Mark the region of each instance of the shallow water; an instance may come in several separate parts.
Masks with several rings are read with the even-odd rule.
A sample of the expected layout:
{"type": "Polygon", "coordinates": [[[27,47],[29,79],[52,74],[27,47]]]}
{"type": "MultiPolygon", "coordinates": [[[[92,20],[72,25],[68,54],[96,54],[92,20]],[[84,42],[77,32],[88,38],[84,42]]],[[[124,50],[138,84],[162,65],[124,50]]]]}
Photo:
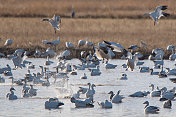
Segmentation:
{"type": "MultiPolygon", "coordinates": [[[[52,85],[48,87],[38,85],[33,87],[38,89],[37,96],[28,99],[22,98],[22,86],[13,86],[16,90],[15,93],[19,99],[12,101],[10,101],[5,97],[9,90],[11,86],[11,80],[1,74],[1,76],[6,78],[6,84],[0,84],[0,116],[12,116],[16,117],[23,116],[40,116],[44,117],[51,116],[59,116],[63,117],[69,116],[73,117],[82,116],[87,117],[91,116],[95,117],[106,116],[104,117],[110,116],[108,117],[121,116],[130,117],[135,116],[139,117],[144,116],[144,106],[143,102],[147,100],[150,102],[150,105],[158,106],[161,108],[159,114],[151,114],[148,116],[157,116],[172,117],[176,115],[176,101],[171,102],[173,103],[172,109],[166,109],[162,108],[163,102],[160,102],[158,97],[151,97],[149,96],[141,98],[136,98],[128,97],[128,95],[133,93],[137,91],[151,91],[151,88],[149,86],[152,82],[155,86],[159,86],[159,88],[166,87],[169,89],[173,88],[176,85],[168,79],[176,76],[170,76],[166,78],[158,78],[158,76],[152,76],[148,73],[140,73],[137,66],[133,72],[129,71],[124,71],[126,70],[120,66],[127,61],[123,60],[111,60],[110,62],[118,65],[116,69],[108,70],[105,69],[103,64],[99,65],[102,73],[100,76],[90,76],[90,72],[87,69],[83,71],[77,71],[78,75],[73,76],[69,74],[68,88],[71,93],[77,91],[79,86],[88,87],[86,84],[89,82],[96,85],[95,89],[96,93],[94,97],[94,108],[75,108],[74,104],[70,102],[70,99],[59,98],[59,100],[64,102],[65,105],[60,108],[61,109],[49,110],[45,109],[44,104],[46,100],[50,97],[60,97],[67,96],[67,94],[62,94],[56,89],[56,85],[52,85]],[[109,94],[106,94],[111,90],[117,93],[118,90],[122,90],[120,94],[124,96],[123,102],[119,104],[113,104],[113,109],[103,109],[98,106],[97,101],[104,101],[105,99],[109,99],[109,94]],[[122,81],[124,80],[118,80],[121,76],[122,73],[127,73],[128,80],[122,81]],[[84,72],[85,72],[89,79],[80,79],[84,72]]],[[[29,61],[36,65],[36,70],[32,69],[30,73],[35,73],[40,72],[39,65],[43,65],[45,59],[38,59],[30,58],[29,61]]],[[[23,78],[25,73],[27,73],[27,68],[13,70],[13,75],[15,79],[19,79],[23,78]]],[[[8,64],[13,68],[14,67],[11,60],[4,59],[0,59],[0,67],[5,67],[6,64],[8,64]]],[[[175,61],[173,62],[169,61],[165,61],[165,67],[174,68],[175,61]]],[[[152,67],[153,61],[145,60],[144,66],[148,66],[152,67]]],[[[67,62],[72,64],[76,64],[76,65],[80,63],[78,59],[74,59],[67,62]]],[[[50,70],[54,70],[53,66],[56,66],[57,60],[51,59],[55,63],[49,66],[50,70]]],[[[80,98],[85,98],[85,95],[81,95],[80,98]]],[[[50,79],[51,83],[53,82],[53,79],[50,79]]]]}

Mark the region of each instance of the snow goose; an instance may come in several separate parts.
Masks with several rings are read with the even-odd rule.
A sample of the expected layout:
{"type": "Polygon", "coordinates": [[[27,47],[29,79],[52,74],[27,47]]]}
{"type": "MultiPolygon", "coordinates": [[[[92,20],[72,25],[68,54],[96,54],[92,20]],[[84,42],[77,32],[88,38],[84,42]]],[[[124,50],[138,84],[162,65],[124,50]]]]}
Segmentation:
{"type": "Polygon", "coordinates": [[[140,71],[140,73],[145,73],[150,71],[150,68],[148,67],[139,67],[140,71]]]}
{"type": "Polygon", "coordinates": [[[8,38],[4,44],[5,47],[12,45],[13,41],[14,40],[9,39],[8,38]]]}
{"type": "Polygon", "coordinates": [[[137,58],[134,54],[133,56],[129,51],[128,53],[127,64],[126,62],[127,66],[127,67],[126,71],[127,70],[130,68],[132,72],[134,70],[135,62],[137,58]]]}
{"type": "Polygon", "coordinates": [[[165,88],[160,89],[162,90],[161,98],[158,100],[162,101],[169,100],[173,100],[175,98],[176,94],[171,92],[167,92],[167,88],[163,87],[165,88]]]}
{"type": "Polygon", "coordinates": [[[146,13],[143,15],[149,15],[154,21],[154,26],[157,22],[158,25],[158,19],[159,21],[160,17],[165,16],[166,17],[170,15],[170,14],[163,12],[162,11],[167,9],[167,6],[160,6],[156,7],[155,11],[150,13],[146,13]]]}
{"type": "Polygon", "coordinates": [[[163,108],[171,108],[172,104],[171,100],[167,100],[163,102],[163,108]]]}
{"type": "Polygon", "coordinates": [[[85,45],[86,41],[85,43],[85,40],[79,40],[78,42],[78,46],[79,48],[85,45]]]}
{"type": "Polygon", "coordinates": [[[101,73],[99,69],[99,66],[97,66],[97,69],[93,69],[89,70],[91,71],[91,76],[99,76],[101,73]]]}
{"type": "Polygon", "coordinates": [[[65,59],[70,55],[70,51],[68,50],[63,51],[65,52],[60,53],[59,57],[58,55],[57,58],[60,59],[65,59]]]}
{"type": "Polygon", "coordinates": [[[147,101],[146,101],[142,104],[146,104],[145,108],[144,106],[144,111],[146,114],[149,113],[158,113],[159,109],[159,107],[153,106],[149,106],[149,102],[147,101]]]}
{"type": "Polygon", "coordinates": [[[0,76],[0,83],[5,83],[5,79],[4,78],[0,76]]]}
{"type": "Polygon", "coordinates": [[[89,87],[86,93],[86,97],[88,98],[94,95],[93,91],[91,89],[91,83],[88,83],[89,87]]]}
{"type": "Polygon", "coordinates": [[[110,49],[116,52],[120,52],[121,53],[125,56],[127,56],[128,51],[121,45],[119,43],[113,42],[104,41],[105,44],[109,47],[110,47],[110,49]]]}
{"type": "Polygon", "coordinates": [[[37,94],[37,89],[34,89],[32,84],[30,84],[30,87],[29,92],[31,95],[32,96],[36,96],[37,94]]]}
{"type": "Polygon", "coordinates": [[[74,47],[74,44],[70,42],[65,42],[66,46],[66,48],[71,49],[75,48],[74,47]]]}
{"type": "Polygon", "coordinates": [[[15,92],[15,90],[12,86],[10,89],[10,93],[9,93],[5,96],[10,100],[16,100],[17,98],[18,97],[14,94],[13,89],[15,92]]]}
{"type": "Polygon", "coordinates": [[[158,75],[160,73],[158,72],[154,72],[152,68],[150,70],[150,75],[158,75]]]}
{"type": "Polygon", "coordinates": [[[154,88],[154,84],[150,84],[152,85],[148,86],[152,88],[152,92],[150,94],[151,97],[160,97],[161,93],[161,90],[156,90],[155,92],[154,88]]]}
{"type": "Polygon", "coordinates": [[[92,42],[88,41],[88,38],[86,38],[86,40],[85,45],[89,48],[93,47],[94,44],[92,42]]]}
{"type": "Polygon", "coordinates": [[[123,68],[127,68],[127,64],[122,64],[121,68],[122,67],[123,68]]]}
{"type": "Polygon", "coordinates": [[[128,78],[127,79],[127,74],[124,73],[124,75],[123,73],[120,79],[121,80],[127,80],[128,78]]]}
{"type": "Polygon", "coordinates": [[[77,75],[77,73],[75,69],[74,69],[69,73],[72,75],[77,75]]]}
{"type": "Polygon", "coordinates": [[[101,108],[112,108],[112,103],[107,100],[104,101],[106,102],[104,102],[99,103],[98,101],[98,103],[101,108]]]}
{"type": "Polygon", "coordinates": [[[80,78],[82,79],[87,79],[87,77],[85,73],[83,74],[85,75],[80,78]]]}
{"type": "Polygon", "coordinates": [[[123,98],[125,98],[119,95],[120,91],[120,89],[115,96],[113,92],[114,91],[111,91],[107,94],[111,94],[110,96],[110,100],[111,98],[112,100],[111,99],[112,103],[121,103],[123,98]],[[114,96],[113,97],[113,95],[114,95],[114,96]]]}
{"type": "Polygon", "coordinates": [[[24,98],[28,98],[33,96],[28,92],[30,91],[26,90],[22,93],[24,93],[23,96],[24,98]]]}
{"type": "Polygon", "coordinates": [[[106,69],[114,69],[118,66],[117,65],[111,64],[107,62],[109,61],[106,61],[105,66],[106,69]]]}
{"type": "Polygon", "coordinates": [[[167,50],[172,52],[170,56],[169,55],[169,60],[174,61],[176,59],[175,48],[176,46],[170,45],[167,47],[167,50]]]}
{"type": "Polygon", "coordinates": [[[41,21],[46,21],[50,23],[54,29],[56,35],[56,30],[60,30],[59,25],[61,24],[61,20],[60,16],[56,16],[54,15],[52,19],[44,19],[41,21]]]}
{"type": "MultiPolygon", "coordinates": [[[[56,54],[56,53],[53,49],[49,48],[47,48],[45,53],[47,57],[48,56],[55,56],[56,54]]],[[[45,56],[45,55],[44,54],[44,56],[45,56]]]]}
{"type": "Polygon", "coordinates": [[[58,98],[50,98],[49,100],[45,102],[45,109],[57,109],[61,106],[65,104],[64,103],[59,101],[58,98]]]}
{"type": "Polygon", "coordinates": [[[142,97],[146,96],[151,92],[147,91],[148,92],[145,91],[141,92],[143,91],[139,91],[134,93],[128,96],[131,97],[142,97]]]}
{"type": "Polygon", "coordinates": [[[75,106],[78,108],[84,108],[89,107],[93,107],[95,106],[91,103],[90,103],[87,101],[78,100],[73,97],[69,100],[73,103],[75,103],[75,106]]]}
{"type": "Polygon", "coordinates": [[[105,59],[108,60],[111,58],[109,54],[108,53],[108,48],[106,47],[101,46],[97,47],[94,47],[95,52],[96,56],[98,59],[102,59],[103,61],[101,62],[104,62],[105,59]]]}
{"type": "Polygon", "coordinates": [[[176,75],[176,69],[174,69],[166,68],[167,71],[166,72],[167,75],[176,75]]]}
{"type": "Polygon", "coordinates": [[[53,62],[49,60],[49,56],[47,56],[47,59],[44,63],[44,65],[49,65],[53,63],[53,62]]]}
{"type": "Polygon", "coordinates": [[[136,45],[132,45],[127,49],[131,50],[131,54],[132,53],[138,49],[139,47],[140,49],[140,47],[136,45]]]}

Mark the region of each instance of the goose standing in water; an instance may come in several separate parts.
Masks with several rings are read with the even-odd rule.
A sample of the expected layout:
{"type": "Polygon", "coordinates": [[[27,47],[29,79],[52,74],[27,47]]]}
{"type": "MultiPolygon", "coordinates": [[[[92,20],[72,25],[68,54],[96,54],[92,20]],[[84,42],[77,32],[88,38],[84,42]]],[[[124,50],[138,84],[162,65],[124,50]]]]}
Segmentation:
{"type": "Polygon", "coordinates": [[[64,103],[59,101],[58,98],[50,98],[48,102],[47,100],[45,103],[45,109],[57,109],[61,106],[65,104],[64,103]]]}
{"type": "Polygon", "coordinates": [[[148,13],[143,14],[145,15],[149,15],[154,21],[154,26],[157,22],[158,25],[158,19],[159,21],[160,17],[165,16],[166,17],[170,15],[170,14],[163,12],[162,11],[167,9],[167,6],[158,6],[155,10],[154,12],[148,13]]]}
{"type": "Polygon", "coordinates": [[[98,101],[98,103],[101,108],[112,108],[112,103],[107,100],[104,101],[106,102],[104,102],[99,103],[98,101]]]}
{"type": "Polygon", "coordinates": [[[61,24],[61,20],[60,16],[56,16],[54,15],[52,19],[44,19],[41,21],[47,21],[51,24],[54,29],[56,35],[56,30],[60,30],[59,25],[61,24]]]}
{"type": "Polygon", "coordinates": [[[88,83],[89,87],[87,92],[86,93],[86,97],[88,98],[94,95],[95,93],[95,91],[93,87],[95,87],[95,85],[93,83],[91,86],[91,83],[88,83]],[[92,88],[92,89],[91,90],[91,88],[92,88]]]}
{"type": "Polygon", "coordinates": [[[148,101],[144,101],[146,102],[142,103],[147,105],[144,107],[144,112],[147,113],[158,113],[159,109],[159,107],[153,106],[149,106],[149,102],[148,101]]]}
{"type": "Polygon", "coordinates": [[[125,70],[128,70],[130,68],[132,72],[134,69],[135,63],[137,56],[134,55],[134,56],[130,53],[128,51],[129,56],[128,54],[127,63],[127,69],[125,70]]]}
{"type": "Polygon", "coordinates": [[[111,91],[107,94],[111,94],[110,99],[112,102],[113,103],[121,103],[123,98],[125,98],[119,95],[120,91],[120,89],[115,96],[113,92],[114,91],[111,91]],[[113,95],[114,95],[114,96],[113,97],[113,95]]]}
{"type": "Polygon", "coordinates": [[[10,100],[16,100],[17,98],[18,97],[14,94],[13,90],[14,92],[15,90],[12,86],[10,89],[10,93],[9,93],[5,96],[10,100]]]}

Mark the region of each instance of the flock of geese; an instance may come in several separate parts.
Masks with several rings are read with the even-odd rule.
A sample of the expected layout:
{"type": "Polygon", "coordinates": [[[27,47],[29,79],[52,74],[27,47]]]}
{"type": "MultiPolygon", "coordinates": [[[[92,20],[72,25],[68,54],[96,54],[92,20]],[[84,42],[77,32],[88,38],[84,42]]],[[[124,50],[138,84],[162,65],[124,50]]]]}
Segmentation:
{"type": "MultiPolygon", "coordinates": [[[[39,66],[42,72],[35,73],[31,73],[29,69],[35,69],[36,67],[32,62],[27,60],[27,54],[28,52],[21,49],[16,50],[12,55],[7,56],[12,62],[14,64],[14,68],[12,69],[10,65],[7,64],[5,68],[0,68],[0,74],[4,74],[4,76],[9,76],[12,80],[12,84],[21,85],[23,86],[22,91],[23,95],[21,96],[24,98],[30,98],[37,95],[37,90],[33,86],[37,85],[48,86],[52,85],[49,79],[55,79],[54,84],[57,79],[63,79],[68,83],[68,74],[73,75],[77,75],[78,70],[83,70],[88,69],[91,76],[100,76],[102,73],[100,69],[100,64],[104,64],[105,69],[115,69],[118,65],[110,63],[109,59],[113,58],[116,52],[121,53],[122,59],[126,59],[126,63],[122,64],[123,71],[127,71],[135,72],[135,69],[139,69],[139,72],[144,73],[150,73],[150,75],[158,75],[159,78],[163,78],[172,75],[176,75],[176,69],[166,68],[164,62],[164,50],[158,48],[154,49],[149,57],[150,60],[153,61],[154,67],[145,67],[142,65],[146,62],[140,60],[144,58],[138,50],[139,48],[143,48],[147,46],[143,41],[142,44],[146,46],[141,46],[133,45],[126,49],[118,43],[106,41],[97,44],[98,46],[93,45],[95,44],[88,45],[95,51],[82,51],[80,54],[80,62],[82,63],[77,65],[68,63],[66,59],[71,53],[68,49],[66,50],[56,57],[59,60],[57,64],[54,68],[57,70],[51,72],[48,67],[55,62],[49,59],[51,53],[55,53],[52,55],[56,55],[55,51],[48,48],[46,52],[44,52],[46,56],[46,61],[44,62],[44,66],[39,66]],[[14,80],[13,75],[13,70],[24,69],[27,68],[28,72],[25,74],[24,79],[14,80]]],[[[76,108],[94,107],[94,95],[96,94],[96,90],[93,88],[97,86],[95,84],[87,83],[88,87],[79,87],[79,90],[74,93],[70,94],[70,99],[71,103],[74,103],[76,108]],[[85,99],[83,101],[80,97],[80,95],[85,95],[85,99]]],[[[159,97],[159,101],[163,101],[163,108],[172,108],[172,102],[176,95],[175,91],[175,87],[171,90],[169,90],[165,87],[159,89],[159,86],[155,91],[154,84],[149,85],[153,89],[150,91],[138,91],[133,93],[128,96],[131,97],[144,97],[148,95],[148,94],[152,97],[159,97]]],[[[109,91],[109,98],[102,102],[98,101],[98,105],[102,108],[113,108],[113,103],[120,104],[125,97],[120,94],[120,89],[116,94],[112,91],[109,91]]],[[[45,102],[45,109],[56,109],[65,104],[57,98],[51,98],[45,102]]],[[[161,109],[158,107],[150,106],[148,101],[143,103],[147,105],[144,108],[145,113],[156,113],[161,109]]],[[[5,96],[10,100],[15,100],[19,98],[14,94],[15,89],[15,85],[11,85],[10,92],[5,96]]],[[[60,41],[59,36],[58,39],[53,41],[48,41],[46,40],[42,41],[46,44],[58,45],[60,41]]],[[[168,45],[167,50],[173,53],[169,56],[173,56],[175,49],[175,45],[168,45]]],[[[128,80],[127,74],[123,73],[118,80],[128,80]]],[[[88,79],[88,78],[85,72],[80,78],[81,80],[88,79]]],[[[87,46],[85,40],[81,40],[77,43],[83,42],[85,44],[80,45],[80,47],[87,46]]],[[[1,76],[0,79],[0,83],[5,83],[6,79],[1,76]]],[[[34,53],[33,57],[41,57],[42,53],[40,51],[40,55],[35,53],[34,53]]],[[[169,57],[175,59],[169,59],[172,61],[176,59],[173,57],[169,57]]]]}
{"type": "MultiPolygon", "coordinates": [[[[45,52],[41,52],[38,50],[31,54],[31,53],[22,49],[18,49],[12,54],[6,57],[11,60],[14,65],[13,69],[7,64],[7,66],[3,68],[0,68],[0,74],[3,74],[5,76],[9,76],[12,80],[12,84],[21,85],[23,86],[22,93],[23,91],[23,98],[29,98],[37,95],[37,90],[33,86],[39,84],[43,86],[51,86],[50,79],[54,78],[56,83],[56,79],[68,79],[68,74],[73,75],[77,75],[78,70],[83,70],[88,69],[92,77],[93,76],[101,76],[100,65],[104,63],[105,69],[114,69],[118,66],[110,63],[109,64],[109,59],[113,58],[117,52],[122,55],[121,59],[126,59],[126,63],[121,66],[124,68],[124,71],[128,70],[135,73],[135,69],[139,69],[141,73],[149,73],[152,75],[158,75],[159,78],[167,77],[169,75],[176,75],[176,69],[165,68],[163,59],[165,52],[159,48],[153,49],[151,55],[147,58],[153,61],[154,65],[152,68],[143,66],[144,62],[140,60],[146,57],[139,52],[136,51],[140,48],[147,48],[147,44],[141,40],[141,46],[133,45],[127,49],[118,43],[106,41],[98,43],[96,47],[93,43],[87,40],[79,40],[78,45],[79,48],[85,46],[94,50],[92,51],[82,51],[80,54],[80,58],[81,64],[77,65],[72,65],[67,62],[67,57],[71,55],[70,49],[75,48],[75,45],[69,42],[65,43],[67,49],[58,56],[56,52],[50,48],[47,48],[45,52]],[[33,65],[31,61],[27,61],[26,59],[28,55],[35,57],[45,57],[47,58],[44,64],[45,66],[38,66],[41,68],[41,72],[31,74],[29,69],[35,69],[35,65],[33,65]],[[24,68],[28,68],[28,73],[26,73],[24,78],[19,80],[14,81],[13,74],[13,70],[24,69],[24,68]],[[47,66],[49,66],[54,63],[48,58],[51,56],[55,56],[59,61],[55,67],[57,71],[50,71],[47,66]],[[155,69],[160,69],[159,73],[154,71],[155,69]]],[[[88,83],[88,87],[79,87],[78,91],[70,96],[70,102],[75,104],[75,107],[79,108],[94,107],[94,96],[96,92],[94,88],[97,85],[88,83]],[[80,95],[85,95],[85,100],[80,99],[80,95]]],[[[172,102],[176,95],[175,91],[175,87],[168,91],[166,87],[154,89],[154,84],[151,84],[152,90],[150,91],[138,91],[134,93],[129,95],[129,97],[146,97],[149,93],[151,97],[159,97],[159,101],[164,101],[163,106],[165,108],[172,108],[172,102]]],[[[120,95],[120,89],[116,94],[112,91],[109,92],[110,97],[104,101],[101,102],[97,101],[98,105],[102,108],[112,108],[114,103],[118,104],[122,102],[123,98],[128,98],[120,95]]],[[[167,9],[167,6],[158,6],[154,12],[150,13],[145,13],[145,15],[149,15],[154,21],[154,26],[156,22],[157,23],[161,16],[168,16],[170,15],[162,11],[167,9]]],[[[45,102],[45,109],[56,109],[65,104],[57,98],[49,98],[49,100],[45,102]]],[[[50,23],[54,29],[56,34],[56,30],[60,30],[59,26],[61,22],[61,18],[54,15],[52,19],[42,19],[50,23]]],[[[145,113],[156,113],[160,111],[160,108],[155,106],[150,106],[148,101],[146,101],[142,104],[147,104],[144,108],[145,113]]],[[[16,100],[19,98],[14,94],[15,89],[15,85],[11,85],[10,92],[5,96],[10,100],[16,100]]],[[[42,43],[47,46],[56,46],[60,44],[60,39],[58,36],[57,40],[51,41],[43,40],[42,43]]],[[[176,60],[175,45],[168,45],[167,50],[172,52],[169,58],[171,60],[176,60]]],[[[127,74],[123,73],[119,80],[128,80],[127,74]]],[[[4,45],[6,47],[11,45],[13,41],[9,38],[4,45]]],[[[0,75],[0,83],[5,83],[5,79],[0,75]]],[[[85,73],[80,79],[88,79],[85,73]]],[[[0,53],[1,57],[4,57],[3,53],[0,53]]]]}

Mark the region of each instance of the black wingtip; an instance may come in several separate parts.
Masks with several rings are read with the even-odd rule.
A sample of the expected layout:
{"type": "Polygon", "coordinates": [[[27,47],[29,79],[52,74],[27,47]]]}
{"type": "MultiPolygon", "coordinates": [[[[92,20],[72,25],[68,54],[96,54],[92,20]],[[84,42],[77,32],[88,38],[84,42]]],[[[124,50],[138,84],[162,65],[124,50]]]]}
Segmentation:
{"type": "Polygon", "coordinates": [[[162,10],[166,10],[168,6],[164,5],[163,5],[161,9],[162,10]]]}
{"type": "Polygon", "coordinates": [[[167,17],[171,15],[167,13],[163,13],[164,16],[167,17]]]}
{"type": "Polygon", "coordinates": [[[104,43],[111,45],[111,43],[107,41],[104,40],[104,43]]]}

